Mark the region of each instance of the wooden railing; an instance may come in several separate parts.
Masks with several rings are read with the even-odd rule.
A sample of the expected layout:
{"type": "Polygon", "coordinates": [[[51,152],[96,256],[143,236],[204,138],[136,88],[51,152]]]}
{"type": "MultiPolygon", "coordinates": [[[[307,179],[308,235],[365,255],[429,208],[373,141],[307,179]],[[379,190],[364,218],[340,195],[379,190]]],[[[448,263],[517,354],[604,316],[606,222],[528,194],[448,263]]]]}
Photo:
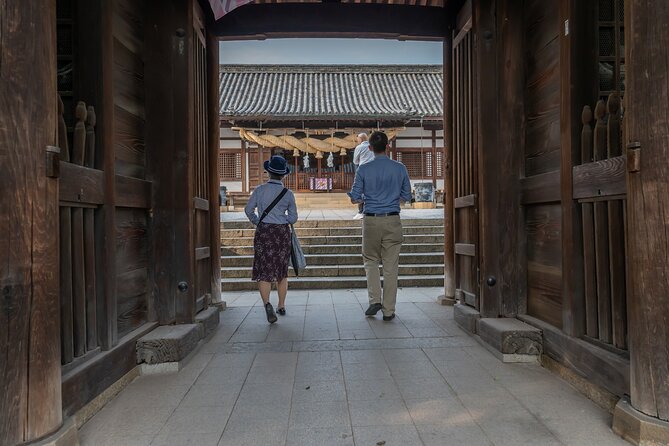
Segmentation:
{"type": "Polygon", "coordinates": [[[626,217],[625,212],[626,188],[626,159],[622,156],[621,113],[621,100],[617,94],[611,94],[607,103],[601,100],[596,105],[594,115],[595,121],[594,130],[592,126],[593,113],[589,106],[584,107],[582,115],[583,126],[581,140],[582,164],[573,168],[573,196],[580,203],[582,214],[585,314],[586,318],[585,339],[623,351],[627,349],[626,252],[626,217]]]}
{"type": "Polygon", "coordinates": [[[60,201],[60,283],[61,305],[61,358],[64,365],[99,348],[97,319],[96,270],[95,221],[95,210],[103,201],[103,172],[92,168],[95,162],[95,112],[93,107],[86,107],[85,103],[79,102],[76,107],[76,120],[73,133],[73,144],[70,151],[61,101],[59,120],[58,142],[61,150],[59,167],[60,171],[59,187],[60,201]]]}

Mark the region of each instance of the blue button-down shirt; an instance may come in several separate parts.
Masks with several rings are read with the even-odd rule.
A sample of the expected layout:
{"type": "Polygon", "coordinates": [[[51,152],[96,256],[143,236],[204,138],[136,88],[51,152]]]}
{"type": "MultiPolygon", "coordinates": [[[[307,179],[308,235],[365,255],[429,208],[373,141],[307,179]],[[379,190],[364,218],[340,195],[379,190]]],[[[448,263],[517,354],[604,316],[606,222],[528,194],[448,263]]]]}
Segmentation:
{"type": "Polygon", "coordinates": [[[400,201],[410,202],[411,198],[411,185],[407,169],[404,165],[383,155],[377,155],[373,161],[360,166],[356,174],[353,186],[349,196],[355,201],[364,201],[364,213],[383,214],[400,211],[400,201]]]}
{"type": "MultiPolygon", "coordinates": [[[[282,191],[284,187],[283,182],[276,180],[269,180],[268,182],[257,187],[253,192],[245,209],[245,212],[249,220],[255,225],[257,225],[263,213],[282,191]]],[[[289,190],[268,214],[263,221],[263,223],[276,224],[293,224],[298,221],[298,216],[295,199],[293,192],[289,190]]]]}

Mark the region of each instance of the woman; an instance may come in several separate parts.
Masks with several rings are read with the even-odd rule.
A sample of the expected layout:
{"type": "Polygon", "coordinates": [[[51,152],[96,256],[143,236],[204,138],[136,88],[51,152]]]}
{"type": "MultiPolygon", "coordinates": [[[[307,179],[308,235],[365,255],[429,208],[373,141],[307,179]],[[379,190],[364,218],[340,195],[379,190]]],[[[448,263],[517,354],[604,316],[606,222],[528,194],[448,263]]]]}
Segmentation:
{"type": "Polygon", "coordinates": [[[272,283],[277,283],[279,299],[277,311],[280,315],[286,315],[285,300],[288,288],[288,267],[291,250],[291,233],[290,225],[295,223],[298,217],[295,199],[293,192],[285,188],[282,182],[283,177],[289,173],[286,160],[280,156],[272,156],[270,160],[264,162],[264,168],[270,176],[268,182],[259,186],[254,190],[246,207],[245,212],[249,220],[257,226],[254,241],[254,251],[253,280],[258,282],[260,294],[265,307],[268,323],[274,323],[278,319],[269,300],[272,283]]]}

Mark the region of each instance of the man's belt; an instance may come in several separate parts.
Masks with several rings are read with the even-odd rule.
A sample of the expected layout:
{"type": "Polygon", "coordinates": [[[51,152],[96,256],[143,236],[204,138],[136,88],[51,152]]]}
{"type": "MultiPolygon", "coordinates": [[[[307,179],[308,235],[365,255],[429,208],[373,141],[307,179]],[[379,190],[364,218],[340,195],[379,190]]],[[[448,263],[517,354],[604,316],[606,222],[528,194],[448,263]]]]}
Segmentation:
{"type": "Polygon", "coordinates": [[[372,213],[364,213],[365,216],[373,217],[377,217],[394,216],[400,215],[400,212],[393,212],[389,213],[378,214],[372,213]]]}

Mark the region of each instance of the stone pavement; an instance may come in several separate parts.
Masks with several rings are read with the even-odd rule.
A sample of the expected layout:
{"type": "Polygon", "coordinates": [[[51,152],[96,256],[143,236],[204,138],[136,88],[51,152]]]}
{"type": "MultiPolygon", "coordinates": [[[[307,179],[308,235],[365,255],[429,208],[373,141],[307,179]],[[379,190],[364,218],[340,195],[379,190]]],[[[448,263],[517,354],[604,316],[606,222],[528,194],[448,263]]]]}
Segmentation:
{"type": "Polygon", "coordinates": [[[288,315],[269,327],[257,293],[240,293],[223,297],[230,307],[221,314],[221,324],[210,340],[200,347],[182,371],[174,374],[140,376],[80,429],[82,445],[108,446],[185,445],[211,446],[300,445],[402,445],[627,445],[610,431],[610,415],[551,373],[537,365],[501,363],[453,322],[452,309],[433,302],[440,288],[400,289],[396,318],[393,322],[364,318],[363,311],[367,305],[366,290],[318,291],[291,291],[287,301],[288,315]]]}

